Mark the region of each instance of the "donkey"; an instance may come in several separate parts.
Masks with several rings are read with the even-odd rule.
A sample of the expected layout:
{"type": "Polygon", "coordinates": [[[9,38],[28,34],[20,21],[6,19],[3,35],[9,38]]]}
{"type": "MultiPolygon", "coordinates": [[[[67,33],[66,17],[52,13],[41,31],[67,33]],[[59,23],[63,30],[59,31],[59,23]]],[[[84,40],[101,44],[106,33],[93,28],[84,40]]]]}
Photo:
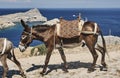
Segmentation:
{"type": "Polygon", "coordinates": [[[14,52],[14,47],[12,42],[6,38],[0,38],[0,60],[3,66],[4,71],[2,77],[3,78],[5,78],[7,74],[8,68],[7,62],[7,58],[16,64],[18,67],[22,76],[25,78],[25,75],[20,63],[16,58],[14,52]]]}
{"type": "MultiPolygon", "coordinates": [[[[60,45],[57,48],[59,52],[64,63],[65,72],[68,72],[67,68],[68,68],[67,62],[66,61],[66,57],[64,53],[62,45],[66,43],[67,42],[71,43],[77,40],[74,38],[65,39],[58,36],[55,31],[56,29],[56,24],[51,26],[47,25],[38,25],[31,27],[22,20],[21,19],[21,23],[24,28],[23,32],[22,32],[19,44],[19,48],[21,52],[24,52],[29,45],[33,40],[40,40],[44,42],[48,51],[46,56],[45,63],[45,64],[41,73],[40,74],[44,75],[46,71],[50,57],[55,45],[60,45]],[[60,41],[64,39],[64,42],[60,41]]],[[[96,49],[101,52],[102,56],[101,63],[105,71],[106,69],[107,71],[107,66],[105,62],[106,45],[104,38],[100,29],[98,25],[96,24],[97,25],[96,28],[96,32],[97,34],[89,33],[85,31],[93,32],[94,30],[94,26],[95,26],[94,22],[88,21],[84,23],[82,30],[83,32],[78,36],[76,37],[78,38],[77,43],[80,43],[82,39],[83,40],[84,40],[86,45],[89,49],[93,57],[93,62],[90,68],[88,68],[89,73],[90,72],[94,71],[94,70],[98,56],[97,52],[96,54],[95,46],[97,42],[98,36],[99,33],[101,36],[103,45],[102,49],[98,48],[96,49]]]]}

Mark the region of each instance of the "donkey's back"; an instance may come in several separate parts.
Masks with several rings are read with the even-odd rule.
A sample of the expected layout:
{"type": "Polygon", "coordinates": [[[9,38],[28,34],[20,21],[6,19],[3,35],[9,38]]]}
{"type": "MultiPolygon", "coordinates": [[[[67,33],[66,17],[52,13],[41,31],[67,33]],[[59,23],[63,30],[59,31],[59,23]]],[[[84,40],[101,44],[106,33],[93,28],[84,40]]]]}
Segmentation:
{"type": "Polygon", "coordinates": [[[0,54],[3,54],[7,52],[10,52],[13,48],[14,47],[12,42],[6,38],[0,38],[0,54]]]}

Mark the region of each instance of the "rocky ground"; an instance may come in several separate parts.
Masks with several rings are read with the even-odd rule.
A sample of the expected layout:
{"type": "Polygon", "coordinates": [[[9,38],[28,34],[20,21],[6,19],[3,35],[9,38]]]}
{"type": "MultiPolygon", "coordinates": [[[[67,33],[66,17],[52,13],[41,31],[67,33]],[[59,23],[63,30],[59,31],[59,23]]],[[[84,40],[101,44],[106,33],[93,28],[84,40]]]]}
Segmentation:
{"type": "MultiPolygon", "coordinates": [[[[46,75],[42,77],[40,74],[43,68],[45,57],[45,55],[38,56],[34,56],[30,57],[30,55],[29,57],[31,48],[30,46],[24,53],[21,53],[17,47],[15,50],[15,54],[17,58],[20,62],[27,76],[27,78],[120,78],[120,47],[118,43],[111,45],[107,45],[107,48],[109,56],[110,57],[106,56],[106,62],[108,66],[108,71],[100,71],[100,66],[101,66],[100,62],[101,58],[101,55],[98,51],[99,57],[97,62],[97,66],[95,71],[91,73],[88,73],[87,71],[91,64],[93,59],[92,58],[91,54],[87,48],[88,47],[78,47],[70,49],[63,49],[65,50],[65,54],[67,59],[67,61],[69,68],[68,67],[69,72],[68,73],[64,73],[63,68],[63,61],[62,61],[60,56],[57,50],[54,50],[52,55],[48,66],[46,75]]],[[[16,65],[10,61],[8,59],[7,62],[9,67],[8,78],[22,78],[19,73],[19,71],[16,65]]],[[[1,62],[0,64],[0,76],[1,76],[3,71],[2,69],[1,62]]]]}
{"type": "MultiPolygon", "coordinates": [[[[99,69],[100,63],[100,57],[101,55],[99,53],[99,58],[97,62],[98,67],[94,72],[90,73],[87,72],[87,70],[91,64],[92,60],[92,57],[90,53],[85,46],[85,48],[78,47],[73,49],[65,49],[65,53],[67,58],[67,61],[69,66],[68,70],[70,71],[68,73],[64,73],[63,68],[63,63],[59,54],[58,51],[54,51],[51,57],[48,68],[47,73],[48,74],[43,77],[40,75],[40,71],[42,71],[42,68],[44,64],[45,56],[45,55],[40,56],[36,56],[30,57],[29,55],[29,51],[30,47],[26,52],[22,53],[18,52],[17,53],[18,49],[16,49],[16,55],[18,59],[22,65],[23,68],[26,73],[27,77],[28,78],[119,78],[120,76],[120,47],[116,46],[118,47],[116,50],[112,51],[113,50],[109,51],[108,50],[109,54],[110,58],[109,59],[106,55],[106,62],[108,65],[108,71],[100,71],[100,67],[99,69]]],[[[19,72],[17,66],[10,61],[8,60],[9,71],[8,74],[8,78],[22,78],[19,74],[19,72]]],[[[2,73],[2,68],[1,70],[1,75],[2,73]]]]}

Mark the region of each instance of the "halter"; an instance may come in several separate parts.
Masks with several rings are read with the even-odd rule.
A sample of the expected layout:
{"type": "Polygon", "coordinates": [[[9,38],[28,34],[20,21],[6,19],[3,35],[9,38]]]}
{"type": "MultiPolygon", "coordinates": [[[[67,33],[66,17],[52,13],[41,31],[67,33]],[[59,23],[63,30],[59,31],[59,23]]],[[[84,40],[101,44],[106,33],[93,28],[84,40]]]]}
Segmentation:
{"type": "Polygon", "coordinates": [[[29,34],[29,35],[31,39],[32,33],[32,26],[31,29],[30,33],[25,31],[24,30],[25,33],[29,34]]]}
{"type": "Polygon", "coordinates": [[[31,40],[32,36],[32,28],[31,26],[30,38],[31,40]]]}
{"type": "MultiPolygon", "coordinates": [[[[30,30],[31,28],[30,33],[25,31],[24,32],[28,34],[30,38],[31,41],[32,37],[32,28],[31,26],[30,30]]],[[[28,42],[29,41],[25,42],[28,43],[28,42]]],[[[26,45],[26,44],[25,43],[25,45],[26,45]]]]}

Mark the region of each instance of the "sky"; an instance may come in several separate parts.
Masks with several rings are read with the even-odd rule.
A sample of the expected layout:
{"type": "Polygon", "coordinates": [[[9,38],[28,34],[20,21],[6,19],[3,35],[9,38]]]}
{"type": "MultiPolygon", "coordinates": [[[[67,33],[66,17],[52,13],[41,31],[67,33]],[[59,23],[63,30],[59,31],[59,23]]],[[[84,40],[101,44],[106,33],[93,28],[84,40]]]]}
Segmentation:
{"type": "Polygon", "coordinates": [[[120,0],[0,0],[0,8],[120,8],[120,0]]]}

